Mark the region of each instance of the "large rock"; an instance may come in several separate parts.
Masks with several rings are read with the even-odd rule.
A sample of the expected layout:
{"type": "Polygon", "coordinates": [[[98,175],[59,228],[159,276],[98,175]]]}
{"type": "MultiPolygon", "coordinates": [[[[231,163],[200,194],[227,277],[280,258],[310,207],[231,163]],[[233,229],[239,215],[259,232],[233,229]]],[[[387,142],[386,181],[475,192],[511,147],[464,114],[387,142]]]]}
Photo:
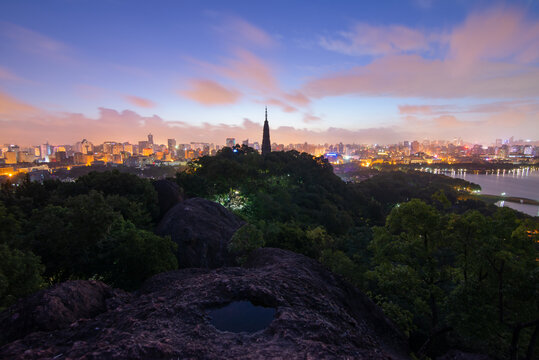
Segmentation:
{"type": "Polygon", "coordinates": [[[79,280],[75,281],[68,281],[45,290],[40,291],[24,299],[0,314],[0,343],[11,341],[25,336],[30,333],[38,331],[49,331],[64,328],[80,319],[91,318],[107,310],[107,299],[114,298],[118,300],[129,296],[123,291],[113,289],[99,281],[88,281],[79,280]]]}
{"type": "Polygon", "coordinates": [[[182,197],[182,192],[178,184],[170,180],[165,179],[163,180],[158,180],[153,182],[153,185],[158,195],[158,200],[160,211],[160,219],[174,206],[183,200],[182,197]]]}
{"type": "Polygon", "coordinates": [[[169,210],[157,227],[156,232],[160,236],[170,235],[173,241],[178,244],[177,256],[180,268],[197,267],[214,268],[233,264],[233,258],[228,254],[227,247],[229,241],[236,230],[245,223],[220,204],[201,198],[192,198],[179,203],[169,210]]]}
{"type": "Polygon", "coordinates": [[[191,268],[159,274],[148,280],[130,302],[119,305],[88,320],[76,322],[68,328],[45,332],[36,332],[0,348],[0,358],[21,359],[81,358],[88,359],[335,359],[406,359],[408,351],[406,340],[395,327],[366,296],[327,271],[318,263],[301,255],[278,249],[259,249],[253,253],[244,268],[233,267],[214,269],[191,268]],[[248,300],[257,305],[272,307],[276,310],[273,321],[264,329],[253,333],[240,333],[221,331],[211,325],[208,313],[211,308],[239,300],[248,300]]]}

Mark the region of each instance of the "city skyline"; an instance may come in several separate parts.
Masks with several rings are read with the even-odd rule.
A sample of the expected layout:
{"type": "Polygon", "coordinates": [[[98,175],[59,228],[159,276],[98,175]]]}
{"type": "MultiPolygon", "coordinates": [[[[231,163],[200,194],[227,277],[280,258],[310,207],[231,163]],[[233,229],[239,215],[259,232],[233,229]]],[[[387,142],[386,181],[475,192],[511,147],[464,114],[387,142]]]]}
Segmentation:
{"type": "Polygon", "coordinates": [[[180,142],[201,141],[221,144],[226,137],[261,140],[265,104],[268,108],[273,143],[372,143],[391,144],[413,139],[451,139],[459,136],[472,143],[491,143],[495,138],[539,139],[539,9],[538,1],[516,1],[511,3],[415,1],[387,3],[383,9],[373,4],[336,4],[314,1],[308,4],[274,1],[271,6],[239,1],[225,4],[218,2],[120,2],[52,1],[44,5],[37,2],[5,2],[0,5],[0,109],[0,143],[39,144],[47,141],[58,144],[71,144],[85,137],[97,143],[105,141],[138,141],[151,131],[160,144],[173,137],[180,142]]]}

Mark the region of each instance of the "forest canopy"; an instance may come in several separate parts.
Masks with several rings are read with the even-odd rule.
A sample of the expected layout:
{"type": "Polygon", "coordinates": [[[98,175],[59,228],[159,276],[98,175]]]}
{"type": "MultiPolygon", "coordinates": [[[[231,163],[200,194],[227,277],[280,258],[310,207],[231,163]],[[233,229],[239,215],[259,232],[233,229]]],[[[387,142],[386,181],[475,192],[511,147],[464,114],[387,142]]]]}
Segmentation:
{"type": "MultiPolygon", "coordinates": [[[[487,353],[499,358],[536,353],[539,315],[538,220],[506,208],[499,208],[465,196],[474,185],[444,176],[412,171],[385,171],[359,183],[346,183],[334,174],[332,166],[323,158],[296,152],[273,152],[263,157],[249,147],[225,148],[215,156],[198,158],[173,179],[181,188],[185,197],[202,197],[220,203],[247,222],[233,237],[228,249],[242,262],[251,250],[261,246],[283,248],[304,254],[317,260],[367,293],[409,338],[412,349],[418,355],[434,356],[452,347],[487,353]]],[[[177,268],[176,244],[168,238],[153,234],[160,217],[157,194],[150,180],[115,171],[87,174],[72,182],[48,181],[41,183],[25,181],[18,185],[8,183],[1,185],[0,198],[0,308],[10,306],[16,299],[46,286],[70,279],[99,279],[113,286],[133,291],[150,275],[177,268]]]]}

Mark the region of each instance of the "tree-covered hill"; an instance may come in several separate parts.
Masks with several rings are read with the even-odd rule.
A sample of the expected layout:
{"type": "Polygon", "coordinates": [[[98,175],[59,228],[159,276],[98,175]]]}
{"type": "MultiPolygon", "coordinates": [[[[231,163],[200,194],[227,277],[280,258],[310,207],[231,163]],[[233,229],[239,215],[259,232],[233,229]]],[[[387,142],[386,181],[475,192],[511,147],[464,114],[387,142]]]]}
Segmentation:
{"type": "MultiPolygon", "coordinates": [[[[201,197],[218,202],[248,222],[232,238],[228,246],[241,263],[249,251],[260,246],[284,248],[310,256],[369,294],[408,336],[416,355],[433,357],[452,347],[487,353],[497,358],[525,357],[537,350],[539,312],[538,221],[515,211],[467,199],[463,194],[477,186],[458,179],[418,172],[384,172],[359,183],[344,183],[325,159],[298,152],[273,152],[263,157],[248,147],[221,150],[216,156],[197,159],[174,179],[182,190],[184,198],[201,197]]],[[[18,298],[47,285],[70,279],[98,278],[116,287],[135,290],[144,279],[156,273],[176,268],[175,245],[169,238],[155,235],[154,231],[160,216],[156,191],[149,180],[116,171],[83,175],[74,182],[47,181],[42,184],[25,181],[18,185],[4,183],[0,196],[0,307],[8,306],[18,298]]]]}

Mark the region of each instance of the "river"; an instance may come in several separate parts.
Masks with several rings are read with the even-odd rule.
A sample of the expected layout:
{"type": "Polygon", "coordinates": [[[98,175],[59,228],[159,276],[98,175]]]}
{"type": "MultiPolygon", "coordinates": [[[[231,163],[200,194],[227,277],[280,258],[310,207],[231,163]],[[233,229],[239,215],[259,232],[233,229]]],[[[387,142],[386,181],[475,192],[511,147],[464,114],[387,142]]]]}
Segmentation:
{"type": "MultiPolygon", "coordinates": [[[[504,172],[488,174],[474,174],[458,172],[446,173],[448,175],[455,178],[459,178],[481,185],[481,194],[498,195],[502,195],[539,200],[539,170],[532,168],[522,168],[513,170],[508,172],[504,172]]],[[[533,216],[539,216],[539,206],[502,201],[497,203],[498,206],[506,206],[533,216]]]]}

